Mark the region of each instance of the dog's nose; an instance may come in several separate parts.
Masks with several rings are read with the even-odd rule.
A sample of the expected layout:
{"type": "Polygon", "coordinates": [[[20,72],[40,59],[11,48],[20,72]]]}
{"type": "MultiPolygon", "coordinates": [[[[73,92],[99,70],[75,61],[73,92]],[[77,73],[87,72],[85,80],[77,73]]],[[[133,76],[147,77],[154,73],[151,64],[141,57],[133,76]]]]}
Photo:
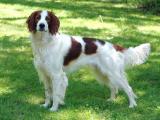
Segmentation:
{"type": "Polygon", "coordinates": [[[45,25],[46,24],[40,23],[42,24],[39,24],[40,29],[44,29],[45,25]]]}

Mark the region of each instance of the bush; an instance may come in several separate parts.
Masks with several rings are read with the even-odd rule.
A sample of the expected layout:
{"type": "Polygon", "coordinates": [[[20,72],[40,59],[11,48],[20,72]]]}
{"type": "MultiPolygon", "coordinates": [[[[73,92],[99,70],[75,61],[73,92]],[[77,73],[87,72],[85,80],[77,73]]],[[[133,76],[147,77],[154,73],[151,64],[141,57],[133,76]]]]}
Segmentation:
{"type": "Polygon", "coordinates": [[[137,6],[139,8],[145,12],[152,12],[152,13],[160,15],[160,0],[129,0],[126,2],[131,3],[132,3],[132,4],[137,6]]]}
{"type": "Polygon", "coordinates": [[[160,0],[107,0],[109,1],[117,3],[115,2],[124,3],[130,4],[134,6],[138,6],[136,7],[138,8],[145,12],[150,12],[157,15],[160,15],[160,0]]]}
{"type": "Polygon", "coordinates": [[[154,13],[155,14],[156,14],[160,15],[160,0],[144,0],[146,1],[142,0],[144,1],[140,3],[138,7],[144,11],[150,11],[154,13]]]}

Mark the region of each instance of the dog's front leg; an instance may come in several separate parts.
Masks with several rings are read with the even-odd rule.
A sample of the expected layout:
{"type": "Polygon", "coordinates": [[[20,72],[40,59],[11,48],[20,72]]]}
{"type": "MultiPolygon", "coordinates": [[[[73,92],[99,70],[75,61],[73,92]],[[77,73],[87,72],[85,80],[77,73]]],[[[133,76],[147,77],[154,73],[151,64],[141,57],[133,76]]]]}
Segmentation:
{"type": "Polygon", "coordinates": [[[37,70],[40,81],[42,81],[44,85],[45,93],[45,100],[44,104],[40,105],[46,108],[49,106],[52,98],[50,97],[52,96],[51,93],[52,93],[50,85],[50,80],[48,76],[46,75],[45,74],[41,69],[37,68],[37,70]]]}
{"type": "Polygon", "coordinates": [[[64,104],[64,100],[66,89],[68,85],[68,80],[65,73],[62,71],[58,73],[53,75],[52,82],[53,97],[53,103],[51,109],[50,107],[50,111],[57,111],[60,104],[64,104]]]}

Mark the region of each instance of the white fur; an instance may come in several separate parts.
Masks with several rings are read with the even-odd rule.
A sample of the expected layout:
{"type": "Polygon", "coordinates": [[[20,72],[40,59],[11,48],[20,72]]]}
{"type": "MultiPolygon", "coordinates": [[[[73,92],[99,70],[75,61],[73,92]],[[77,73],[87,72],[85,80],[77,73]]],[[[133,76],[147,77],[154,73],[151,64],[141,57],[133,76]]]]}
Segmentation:
{"type": "Polygon", "coordinates": [[[144,43],[146,44],[141,44],[141,45],[134,48],[132,48],[132,47],[127,50],[124,52],[125,60],[126,61],[125,64],[127,67],[137,65],[143,64],[146,60],[147,59],[150,52],[150,44],[148,43],[144,43]]]}
{"type": "Polygon", "coordinates": [[[40,15],[41,17],[41,18],[38,22],[36,27],[37,31],[40,31],[40,26],[39,25],[43,23],[45,25],[44,30],[44,31],[48,31],[48,25],[46,19],[47,13],[48,15],[47,11],[42,11],[40,15]]]}
{"type": "MultiPolygon", "coordinates": [[[[41,32],[31,33],[32,45],[33,52],[34,56],[34,64],[39,76],[40,80],[44,83],[45,89],[45,102],[43,105],[44,107],[48,107],[52,100],[53,102],[52,106],[49,110],[54,111],[58,110],[59,104],[64,104],[65,92],[68,84],[68,80],[65,73],[67,71],[71,72],[78,69],[80,67],[87,65],[91,66],[93,71],[95,71],[96,77],[99,82],[109,87],[111,91],[111,96],[109,100],[115,99],[116,94],[118,91],[118,89],[122,89],[127,95],[129,99],[129,107],[133,107],[137,105],[135,99],[136,97],[132,89],[128,83],[127,79],[125,75],[125,69],[126,65],[137,64],[141,64],[146,59],[149,54],[150,46],[149,44],[145,44],[135,48],[130,48],[124,51],[125,52],[120,52],[116,51],[112,44],[107,42],[103,46],[98,42],[96,42],[97,47],[98,45],[97,53],[90,55],[86,55],[84,52],[85,44],[81,37],[75,36],[71,36],[82,45],[82,53],[79,58],[71,62],[67,66],[63,66],[64,58],[68,52],[71,46],[71,38],[69,35],[59,34],[52,35],[47,31],[45,32],[41,32]]],[[[42,12],[42,18],[44,21],[44,16],[46,16],[45,12],[42,12]]]]}

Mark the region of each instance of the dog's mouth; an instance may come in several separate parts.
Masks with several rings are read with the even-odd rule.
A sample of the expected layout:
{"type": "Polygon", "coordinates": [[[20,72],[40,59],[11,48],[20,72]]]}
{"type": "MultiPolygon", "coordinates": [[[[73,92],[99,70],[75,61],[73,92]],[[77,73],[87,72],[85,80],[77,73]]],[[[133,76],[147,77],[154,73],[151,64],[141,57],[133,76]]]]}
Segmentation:
{"type": "Polygon", "coordinates": [[[43,28],[41,28],[38,30],[36,31],[43,32],[48,32],[43,28]]]}
{"type": "Polygon", "coordinates": [[[39,31],[44,32],[45,32],[45,29],[44,28],[40,28],[39,31]]]}

